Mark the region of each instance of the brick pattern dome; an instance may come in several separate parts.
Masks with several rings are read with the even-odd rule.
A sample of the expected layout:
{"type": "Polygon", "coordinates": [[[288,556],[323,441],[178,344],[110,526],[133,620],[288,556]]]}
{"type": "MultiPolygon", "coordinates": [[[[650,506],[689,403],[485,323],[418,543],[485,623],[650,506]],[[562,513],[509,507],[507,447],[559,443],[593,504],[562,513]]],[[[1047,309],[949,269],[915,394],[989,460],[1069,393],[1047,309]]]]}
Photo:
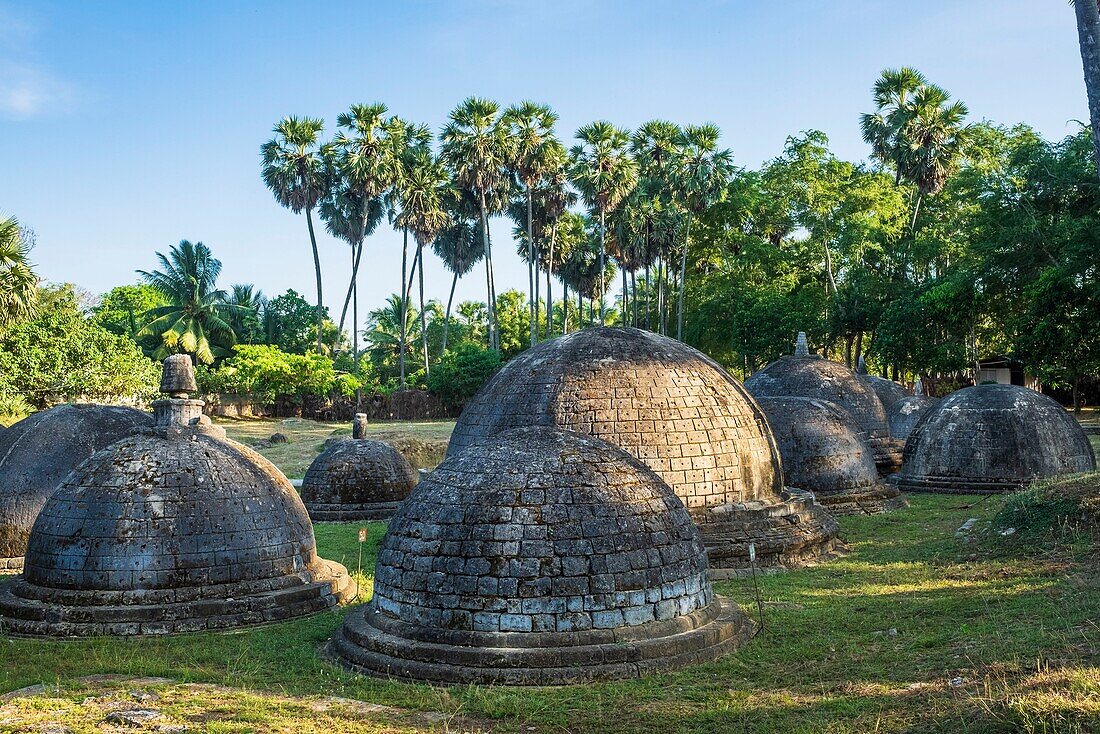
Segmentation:
{"type": "Polygon", "coordinates": [[[403,455],[390,445],[378,440],[354,439],[332,442],[312,463],[305,474],[300,494],[313,521],[352,521],[385,519],[391,516],[401,501],[405,499],[417,482],[417,475],[403,455]]]}
{"type": "Polygon", "coordinates": [[[891,441],[885,409],[874,389],[852,370],[842,364],[828,360],[816,355],[802,356],[784,356],[753,374],[745,383],[745,388],[755,397],[807,397],[832,402],[848,412],[866,435],[881,474],[895,469],[900,460],[901,443],[891,441]]]}
{"type": "Polygon", "coordinates": [[[720,655],[741,640],[750,626],[735,605],[715,599],[707,577],[707,560],[698,532],[683,505],[654,472],[632,456],[598,439],[544,427],[509,431],[448,458],[420,483],[394,516],[379,551],[373,598],[368,608],[351,614],[334,642],[334,650],[344,663],[368,672],[441,681],[551,684],[636,675],[720,655]]]}
{"type": "Polygon", "coordinates": [[[0,436],[0,569],[16,571],[21,567],[29,534],[36,517],[49,496],[72,470],[98,450],[130,433],[136,427],[153,425],[152,415],[131,408],[88,404],[65,404],[34,414],[12,426],[0,436]]]}
{"type": "Polygon", "coordinates": [[[1051,398],[1024,387],[988,384],[962,389],[940,400],[926,412],[913,429],[906,443],[903,470],[890,480],[903,490],[955,493],[1016,491],[1036,480],[1095,470],[1096,460],[1088,438],[1076,420],[1051,398]]]}
{"type": "Polygon", "coordinates": [[[909,392],[900,384],[892,380],[872,375],[862,374],[858,376],[876,393],[888,415],[893,405],[905,398],[910,396],[909,392]]]}
{"type": "Polygon", "coordinates": [[[907,440],[912,430],[924,414],[938,401],[934,398],[922,396],[907,396],[893,404],[888,411],[888,420],[891,436],[898,440],[907,440]]]}
{"type": "Polygon", "coordinates": [[[451,456],[508,428],[524,426],[554,426],[595,436],[629,452],[655,470],[685,504],[699,526],[708,549],[712,576],[719,577],[749,571],[749,546],[754,543],[758,564],[779,567],[804,565],[831,555],[838,526],[807,494],[793,497],[784,489],[778,450],[762,411],[737,380],[702,353],[678,341],[636,328],[590,328],[545,342],[513,358],[467,405],[454,429],[448,451],[451,456]]]}
{"type": "Polygon", "coordinates": [[[792,486],[813,492],[820,503],[833,515],[871,514],[904,507],[907,503],[896,489],[885,487],[880,481],[870,449],[861,430],[848,413],[830,402],[809,398],[759,398],[759,404],[765,412],[780,449],[787,483],[792,486]]]}
{"type": "Polygon", "coordinates": [[[250,449],[225,439],[225,433],[201,415],[202,401],[169,398],[155,402],[156,423],[97,451],[66,478],[43,506],[30,533],[23,575],[0,584],[0,625],[16,634],[54,636],[160,634],[222,628],[279,620],[326,609],[347,598],[354,590],[344,567],[318,558],[310,520],[295,490],[275,466],[250,449]]]}

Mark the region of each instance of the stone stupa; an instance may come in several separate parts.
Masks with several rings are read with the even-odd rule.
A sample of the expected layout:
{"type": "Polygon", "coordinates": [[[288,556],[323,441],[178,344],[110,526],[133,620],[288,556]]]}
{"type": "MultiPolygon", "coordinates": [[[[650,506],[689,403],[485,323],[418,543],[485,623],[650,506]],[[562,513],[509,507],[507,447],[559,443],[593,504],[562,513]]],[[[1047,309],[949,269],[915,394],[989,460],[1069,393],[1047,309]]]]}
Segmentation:
{"type": "Polygon", "coordinates": [[[924,395],[922,379],[918,378],[915,383],[913,395],[902,398],[887,409],[888,421],[891,435],[894,439],[905,441],[908,437],[919,420],[937,401],[937,399],[924,395]]]}
{"type": "Polygon", "coordinates": [[[227,628],[286,619],[330,608],[348,598],[355,590],[343,566],[318,558],[309,516],[293,488],[277,468],[251,449],[226,439],[224,432],[202,415],[203,402],[186,397],[196,389],[189,356],[176,354],[165,361],[161,390],[170,396],[154,402],[154,428],[138,431],[98,451],[71,474],[45,504],[31,531],[23,574],[0,584],[0,625],[9,632],[28,635],[61,636],[159,634],[227,628]]]}
{"type": "Polygon", "coordinates": [[[904,386],[890,379],[868,374],[865,358],[861,354],[857,364],[857,375],[871,387],[879,398],[888,414],[895,403],[909,396],[908,392],[904,386]]]}
{"type": "Polygon", "coordinates": [[[708,581],[706,553],[686,508],[655,472],[627,453],[593,437],[549,427],[508,430],[451,455],[418,485],[393,517],[379,550],[372,601],[348,614],[328,649],[339,662],[358,671],[384,676],[458,684],[560,685],[639,676],[711,660],[733,649],[748,638],[753,626],[734,602],[715,596],[708,581]]]}
{"type": "Polygon", "coordinates": [[[906,445],[903,469],[889,480],[901,490],[949,493],[991,493],[1017,491],[1035,481],[1096,470],[1096,461],[1089,439],[1080,425],[1063,407],[1049,397],[1024,387],[998,384],[982,384],[953,392],[928,409],[911,431],[906,445]]]}
{"type": "Polygon", "coordinates": [[[466,406],[453,430],[447,455],[452,456],[503,431],[525,426],[553,426],[599,437],[640,459],[658,474],[681,499],[700,529],[715,579],[750,571],[750,543],[758,565],[776,568],[795,567],[831,557],[838,546],[836,539],[838,525],[808,493],[785,487],[779,453],[761,409],[734,378],[702,353],[672,338],[633,328],[595,327],[540,343],[509,361],[466,406]]]}
{"type": "Polygon", "coordinates": [[[34,414],[16,423],[0,435],[0,573],[16,573],[21,569],[29,535],[35,519],[47,500],[71,471],[98,450],[131,433],[135,428],[151,426],[153,421],[151,414],[127,407],[87,404],[63,404],[34,414]]]}
{"type": "Polygon", "coordinates": [[[897,489],[886,485],[880,479],[870,450],[859,427],[847,412],[830,402],[811,398],[789,397],[776,398],[764,397],[757,400],[766,414],[780,450],[786,482],[791,486],[810,491],[831,515],[874,514],[906,507],[908,503],[897,489]]]}
{"type": "Polygon", "coordinates": [[[358,414],[354,423],[352,439],[334,441],[318,455],[307,470],[301,486],[302,499],[313,521],[348,521],[381,520],[391,516],[401,501],[405,499],[417,482],[417,474],[403,455],[387,443],[366,439],[364,429],[366,415],[358,414]]]}
{"type": "Polygon", "coordinates": [[[886,412],[875,390],[847,366],[809,352],[805,332],[799,332],[794,355],[781,357],[755,373],[745,381],[745,388],[755,397],[806,397],[832,402],[848,412],[865,434],[872,451],[878,472],[883,475],[893,472],[900,466],[904,443],[890,438],[886,412]]]}

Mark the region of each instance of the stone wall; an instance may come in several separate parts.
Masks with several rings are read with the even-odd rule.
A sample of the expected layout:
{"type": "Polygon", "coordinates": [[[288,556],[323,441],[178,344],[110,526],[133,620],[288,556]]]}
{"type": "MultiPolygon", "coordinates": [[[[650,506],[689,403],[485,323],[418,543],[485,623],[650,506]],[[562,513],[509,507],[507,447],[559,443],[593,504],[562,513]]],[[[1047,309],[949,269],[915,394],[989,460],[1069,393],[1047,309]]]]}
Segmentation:
{"type": "Polygon", "coordinates": [[[426,420],[456,417],[444,407],[440,400],[426,391],[418,390],[405,390],[386,395],[377,393],[365,395],[358,401],[353,398],[331,399],[319,396],[299,396],[279,395],[274,403],[267,404],[254,401],[249,396],[222,394],[207,397],[205,411],[208,415],[231,418],[286,417],[299,417],[323,421],[350,421],[356,413],[366,413],[370,421],[383,420],[426,420]]]}

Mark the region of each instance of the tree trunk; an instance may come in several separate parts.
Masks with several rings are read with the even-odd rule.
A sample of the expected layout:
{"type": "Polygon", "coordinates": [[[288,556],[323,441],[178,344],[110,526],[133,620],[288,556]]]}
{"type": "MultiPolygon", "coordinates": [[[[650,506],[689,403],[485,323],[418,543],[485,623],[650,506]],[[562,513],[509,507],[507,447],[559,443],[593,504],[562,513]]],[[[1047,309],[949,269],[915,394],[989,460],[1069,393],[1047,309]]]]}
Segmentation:
{"type": "Polygon", "coordinates": [[[357,273],[362,251],[362,239],[358,244],[351,247],[352,253],[352,267],[349,285],[342,308],[338,328],[339,332],[343,330],[350,302],[355,294],[357,279],[357,273]]]}
{"type": "Polygon", "coordinates": [[[322,285],[322,276],[319,255],[311,213],[311,208],[306,208],[306,219],[311,242],[315,270],[317,301],[315,313],[316,335],[316,348],[318,353],[322,353],[323,304],[322,285]]]}
{"type": "Polygon", "coordinates": [[[1077,21],[1080,49],[1089,108],[1095,160],[1097,164],[1097,171],[1100,176],[1100,11],[1096,0],[1074,0],[1077,21]]]}
{"type": "Polygon", "coordinates": [[[663,335],[665,331],[664,321],[664,259],[662,255],[657,262],[657,310],[658,332],[663,335]]]}
{"type": "Polygon", "coordinates": [[[600,256],[599,260],[600,274],[600,293],[599,310],[600,326],[604,324],[605,309],[604,302],[604,297],[606,293],[606,288],[605,277],[606,273],[605,246],[605,213],[601,208],[600,215],[600,256]]]}
{"type": "Polygon", "coordinates": [[[353,352],[354,364],[358,368],[358,358],[359,354],[358,345],[358,328],[357,293],[356,271],[361,257],[363,246],[361,241],[356,248],[353,268],[352,281],[353,286],[352,301],[352,318],[353,352]]]}
{"type": "Polygon", "coordinates": [[[563,335],[568,334],[568,309],[569,299],[568,284],[563,281],[563,320],[562,331],[563,335]]]}
{"type": "Polygon", "coordinates": [[[487,206],[484,191],[479,191],[479,207],[483,232],[483,242],[485,253],[487,292],[488,340],[490,349],[498,349],[495,318],[495,301],[492,260],[487,217],[487,206]]]}
{"type": "Polygon", "coordinates": [[[535,290],[536,284],[533,233],[532,194],[529,182],[526,187],[528,256],[529,280],[529,316],[530,320],[529,339],[529,344],[534,345],[537,341],[536,327],[537,317],[537,302],[535,296],[535,290]]]}
{"type": "Polygon", "coordinates": [[[423,245],[418,241],[418,254],[419,264],[418,269],[419,277],[419,294],[421,337],[422,355],[426,375],[430,374],[430,370],[428,356],[428,349],[426,323],[426,315],[424,299],[424,268],[423,245]]]}
{"type": "Polygon", "coordinates": [[[399,365],[399,381],[402,390],[406,389],[406,367],[405,362],[407,323],[407,293],[406,282],[408,278],[407,267],[407,247],[408,241],[407,228],[403,228],[402,268],[400,302],[400,318],[399,351],[398,359],[399,365]]]}
{"type": "Polygon", "coordinates": [[[620,264],[620,268],[622,275],[622,299],[620,324],[625,327],[627,325],[628,303],[628,280],[626,270],[620,264]]]}
{"type": "Polygon", "coordinates": [[[683,314],[683,305],[686,275],[686,266],[690,236],[690,228],[691,220],[689,216],[685,229],[685,234],[684,247],[681,258],[679,278],[677,313],[677,340],[682,340],[683,314]]]}
{"type": "Polygon", "coordinates": [[[451,319],[451,310],[453,298],[458,278],[458,272],[454,273],[446,310],[443,334],[442,339],[442,352],[446,353],[447,345],[450,317],[451,319]]]}
{"type": "Polygon", "coordinates": [[[645,327],[647,331],[652,331],[652,305],[651,300],[652,290],[651,265],[647,255],[647,261],[645,267],[645,291],[646,299],[645,322],[645,327]]]}
{"type": "Polygon", "coordinates": [[[910,231],[911,233],[915,232],[915,227],[923,196],[919,191],[914,206],[913,214],[911,220],[910,231]]]}
{"type": "Polygon", "coordinates": [[[630,275],[631,285],[631,299],[633,312],[632,321],[632,326],[637,328],[639,322],[638,311],[638,298],[636,286],[636,271],[632,270],[630,275]]]}
{"type": "Polygon", "coordinates": [[[546,298],[547,302],[546,333],[546,339],[552,338],[553,332],[553,309],[552,286],[552,271],[554,264],[554,255],[557,223],[551,225],[551,235],[548,261],[546,275],[546,298]]]}

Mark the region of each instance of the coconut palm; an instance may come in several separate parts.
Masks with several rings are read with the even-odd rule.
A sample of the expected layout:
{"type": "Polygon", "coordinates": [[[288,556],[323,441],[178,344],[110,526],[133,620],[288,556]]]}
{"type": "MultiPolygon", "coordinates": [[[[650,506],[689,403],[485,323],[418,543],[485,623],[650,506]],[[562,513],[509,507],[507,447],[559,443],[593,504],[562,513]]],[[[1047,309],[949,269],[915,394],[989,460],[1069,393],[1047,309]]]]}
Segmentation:
{"type": "Polygon", "coordinates": [[[470,272],[476,264],[484,255],[484,247],[479,224],[475,219],[462,217],[452,212],[452,223],[438,234],[432,244],[432,249],[443,262],[453,276],[445,314],[441,351],[446,352],[454,292],[459,279],[470,272]]]}
{"type": "Polygon", "coordinates": [[[0,220],[0,328],[33,315],[35,310],[37,295],[38,278],[34,273],[28,260],[30,248],[25,241],[17,221],[14,217],[0,220]]]}
{"type": "Polygon", "coordinates": [[[263,292],[251,284],[233,284],[225,298],[225,304],[235,307],[228,315],[227,320],[238,340],[249,343],[262,334],[261,319],[261,312],[267,302],[263,292]]]}
{"type": "Polygon", "coordinates": [[[451,181],[447,170],[441,161],[434,156],[427,145],[419,145],[406,153],[401,175],[396,186],[396,198],[402,210],[394,222],[405,231],[412,231],[417,243],[416,259],[419,263],[420,334],[425,371],[429,372],[427,338],[427,330],[424,299],[424,245],[430,245],[451,222],[450,214],[444,209],[444,203],[450,199],[451,181]]]}
{"type": "Polygon", "coordinates": [[[217,289],[216,282],[221,270],[221,262],[212,256],[210,249],[201,242],[193,243],[184,240],[171,248],[168,256],[156,253],[162,269],[149,272],[138,269],[138,274],[164,297],[169,304],[149,310],[146,315],[149,320],[138,333],[137,337],[158,336],[161,342],[153,357],[160,359],[168,354],[180,351],[190,354],[195,361],[211,364],[217,356],[224,356],[237,339],[231,324],[232,319],[247,313],[243,307],[230,303],[225,291],[217,289]]]}
{"type": "Polygon", "coordinates": [[[494,192],[506,186],[506,167],[512,158],[511,141],[505,128],[498,122],[499,104],[486,99],[471,97],[460,104],[450,113],[449,120],[442,133],[442,156],[453,172],[457,185],[471,191],[478,203],[485,252],[489,334],[490,348],[499,349],[499,336],[497,328],[495,291],[492,255],[488,221],[490,212],[489,201],[494,192]]]}
{"type": "Polygon", "coordinates": [[[683,130],[683,143],[675,165],[676,169],[675,180],[678,196],[686,213],[679,274],[679,287],[677,301],[677,324],[676,339],[682,339],[683,321],[683,302],[685,289],[687,257],[690,244],[690,230],[693,219],[702,215],[721,198],[733,172],[732,155],[728,149],[719,150],[717,146],[720,132],[716,124],[688,125],[683,130]]]}
{"type": "MultiPolygon", "coordinates": [[[[597,121],[584,126],[578,130],[576,136],[582,142],[570,150],[571,163],[570,176],[591,210],[598,216],[599,232],[599,267],[598,274],[601,279],[605,276],[606,255],[605,248],[607,214],[619,204],[633,189],[637,180],[637,165],[626,149],[630,140],[629,133],[605,121],[597,121]]],[[[600,296],[600,318],[602,323],[605,311],[602,298],[607,284],[601,281],[598,289],[600,296]]]]}
{"type": "Polygon", "coordinates": [[[537,344],[537,326],[538,296],[536,242],[533,219],[534,191],[555,163],[555,150],[561,146],[554,133],[554,127],[558,117],[548,106],[526,101],[506,109],[501,118],[501,124],[511,139],[512,158],[509,162],[509,167],[523,185],[526,208],[526,239],[527,253],[525,259],[528,264],[529,282],[530,344],[537,344]]]}
{"type": "Polygon", "coordinates": [[[274,128],[275,137],[261,146],[263,180],[280,204],[296,213],[305,212],[314,261],[317,298],[316,309],[317,351],[322,352],[322,333],[323,307],[321,266],[311,212],[327,192],[328,182],[325,167],[318,146],[318,137],[323,128],[323,120],[290,116],[280,121],[274,128]]]}
{"type": "Polygon", "coordinates": [[[372,361],[378,367],[392,369],[392,360],[396,358],[399,364],[403,362],[409,345],[417,339],[418,322],[414,308],[410,314],[409,308],[400,294],[392,294],[387,298],[384,307],[371,311],[368,317],[368,329],[364,334],[367,343],[366,348],[370,352],[372,361]]]}

